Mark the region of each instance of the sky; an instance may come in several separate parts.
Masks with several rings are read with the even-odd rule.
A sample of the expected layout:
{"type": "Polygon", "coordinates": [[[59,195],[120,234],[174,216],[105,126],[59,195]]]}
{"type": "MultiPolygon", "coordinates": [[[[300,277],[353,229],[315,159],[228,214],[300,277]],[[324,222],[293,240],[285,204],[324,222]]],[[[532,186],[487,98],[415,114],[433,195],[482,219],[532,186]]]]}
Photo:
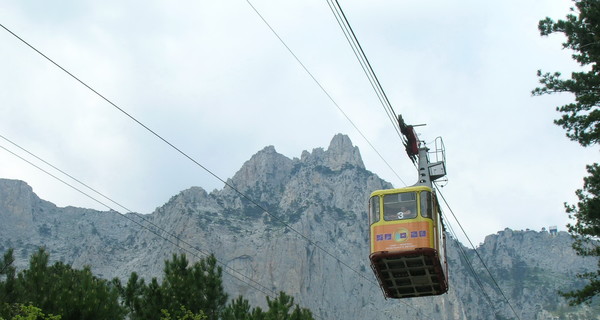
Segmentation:
{"type": "MultiPolygon", "coordinates": [[[[304,149],[327,148],[335,133],[344,133],[359,147],[367,169],[399,188],[416,182],[416,171],[328,6],[326,1],[309,0],[271,1],[262,0],[184,1],[33,1],[7,0],[0,2],[0,23],[208,169],[195,165],[9,33],[0,28],[0,135],[66,172],[133,211],[149,214],[180,191],[196,185],[210,191],[220,188],[253,154],[270,145],[289,158],[299,157],[304,149]],[[257,10],[301,62],[301,66],[251,6],[257,10]]],[[[567,74],[580,68],[562,46],[563,36],[540,37],[536,23],[545,17],[564,18],[573,2],[560,0],[454,1],[348,1],[340,3],[395,111],[411,124],[427,124],[417,129],[421,140],[429,142],[440,136],[445,140],[448,181],[441,190],[450,207],[444,212],[464,243],[461,226],[475,245],[504,228],[541,230],[555,224],[561,231],[569,221],[563,203],[576,201],[574,191],[581,187],[586,165],[598,160],[597,148],[584,148],[566,138],[564,130],[552,123],[559,115],[554,109],[573,100],[568,94],[532,98],[531,91],[538,85],[536,70],[567,74]]],[[[67,181],[71,181],[5,140],[0,138],[0,178],[25,180],[41,198],[59,205],[107,210],[102,206],[12,154],[7,149],[67,181]]]]}

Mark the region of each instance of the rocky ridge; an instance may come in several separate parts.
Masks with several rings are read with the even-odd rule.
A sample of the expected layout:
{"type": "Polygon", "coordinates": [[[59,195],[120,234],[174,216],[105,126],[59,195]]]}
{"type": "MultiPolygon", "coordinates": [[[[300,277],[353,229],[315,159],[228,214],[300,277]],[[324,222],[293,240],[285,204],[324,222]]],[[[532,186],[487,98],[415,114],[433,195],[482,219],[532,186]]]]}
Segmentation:
{"type": "Polygon", "coordinates": [[[450,292],[442,296],[401,300],[384,300],[368,264],[367,219],[365,203],[370,191],[392,187],[365,168],[358,150],[346,135],[336,135],[327,150],[320,148],[303,152],[300,158],[290,159],[276,152],[273,146],[266,147],[250,158],[227,183],[230,187],[208,193],[200,187],[192,187],[177,194],[150,215],[121,214],[72,207],[60,208],[38,197],[25,182],[0,179],[0,253],[15,247],[18,268],[26,266],[28,257],[40,246],[45,246],[53,258],[76,266],[91,265],[94,272],[101,277],[126,279],[133,270],[148,278],[162,274],[163,261],[175,253],[184,252],[193,260],[213,251],[225,270],[224,279],[227,290],[233,298],[241,294],[256,305],[264,304],[264,296],[282,290],[296,297],[297,302],[311,309],[322,319],[426,319],[510,319],[515,317],[501,295],[506,295],[521,319],[559,319],[568,315],[572,319],[599,319],[597,306],[569,308],[556,291],[571,288],[576,272],[596,270],[596,261],[576,256],[571,248],[571,237],[563,232],[553,235],[546,232],[504,230],[489,236],[477,250],[486,266],[481,264],[473,251],[452,240],[448,242],[448,262],[450,266],[450,292]],[[485,275],[488,267],[495,279],[485,275]],[[502,293],[495,289],[494,280],[502,289],[502,293]]]}

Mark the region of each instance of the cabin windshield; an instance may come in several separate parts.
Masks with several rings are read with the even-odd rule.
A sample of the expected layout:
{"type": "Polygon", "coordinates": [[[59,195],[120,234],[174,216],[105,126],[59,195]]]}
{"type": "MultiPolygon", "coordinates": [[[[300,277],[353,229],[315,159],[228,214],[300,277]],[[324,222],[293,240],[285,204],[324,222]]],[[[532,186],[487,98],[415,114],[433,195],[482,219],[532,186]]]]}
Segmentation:
{"type": "Polygon", "coordinates": [[[370,213],[369,218],[370,224],[372,224],[379,221],[380,217],[380,197],[378,196],[373,196],[375,197],[371,197],[369,204],[369,209],[370,213]]]}
{"type": "Polygon", "coordinates": [[[416,192],[404,192],[406,193],[388,194],[384,195],[384,220],[389,221],[397,220],[410,219],[415,218],[417,214],[416,192]]]}

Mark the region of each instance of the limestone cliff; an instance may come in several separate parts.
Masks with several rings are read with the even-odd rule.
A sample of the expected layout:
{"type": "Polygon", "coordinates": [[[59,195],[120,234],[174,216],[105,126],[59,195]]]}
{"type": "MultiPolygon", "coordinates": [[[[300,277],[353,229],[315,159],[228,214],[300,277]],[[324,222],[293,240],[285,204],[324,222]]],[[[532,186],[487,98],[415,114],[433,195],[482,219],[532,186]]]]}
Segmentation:
{"type": "Polygon", "coordinates": [[[106,278],[119,277],[125,280],[133,270],[148,278],[160,275],[165,261],[174,253],[183,252],[193,261],[212,251],[223,266],[226,289],[233,298],[241,294],[256,305],[264,304],[264,297],[282,290],[294,296],[302,306],[310,308],[322,319],[508,319],[516,318],[502,296],[508,298],[521,319],[553,319],[568,316],[572,319],[598,319],[598,307],[569,308],[556,292],[579,284],[574,280],[576,272],[595,270],[597,262],[576,256],[570,247],[572,239],[565,232],[554,235],[544,232],[504,230],[489,236],[477,250],[485,265],[481,264],[475,252],[450,239],[447,246],[450,272],[450,291],[443,296],[400,300],[385,300],[368,265],[368,234],[366,202],[371,191],[392,187],[364,167],[358,148],[345,135],[336,135],[327,150],[320,148],[303,152],[300,158],[290,159],[278,153],[273,146],[266,147],[250,158],[228,182],[225,188],[208,193],[200,187],[192,187],[177,194],[153,213],[145,215],[105,212],[71,207],[61,208],[38,198],[28,185],[22,181],[0,180],[0,253],[15,247],[18,267],[25,267],[28,258],[37,247],[44,244],[54,260],[61,260],[77,267],[90,264],[95,273],[106,278]],[[495,286],[495,281],[501,287],[502,293],[495,286]],[[494,278],[487,276],[488,268],[494,278]]]}

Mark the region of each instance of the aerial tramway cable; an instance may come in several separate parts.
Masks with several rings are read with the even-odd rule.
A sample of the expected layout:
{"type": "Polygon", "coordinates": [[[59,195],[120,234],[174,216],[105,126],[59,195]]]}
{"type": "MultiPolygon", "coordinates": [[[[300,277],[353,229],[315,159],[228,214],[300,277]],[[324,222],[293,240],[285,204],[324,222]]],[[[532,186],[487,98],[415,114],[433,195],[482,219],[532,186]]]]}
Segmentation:
{"type": "MultiPolygon", "coordinates": [[[[117,206],[132,214],[141,220],[151,225],[162,233],[170,236],[205,256],[209,256],[209,253],[189,243],[180,237],[168,231],[124,206],[68,173],[29,151],[4,136],[0,135],[1,138],[57,171],[117,206]]],[[[10,153],[16,157],[55,179],[110,210],[118,213],[118,215],[149,231],[159,237],[165,240],[176,247],[191,254],[196,258],[200,258],[197,254],[189,249],[183,248],[177,243],[170,239],[166,238],[158,232],[134,219],[132,219],[125,214],[122,214],[109,205],[86,192],[62,179],[5,147],[0,144],[0,148],[10,153]]],[[[234,269],[233,269],[217,259],[218,262],[224,267],[224,271],[236,279],[263,293],[273,298],[277,296],[276,292],[267,288],[254,280],[234,269]],[[247,279],[248,281],[242,279],[230,272],[233,272],[247,279]],[[249,281],[256,285],[247,282],[249,281]],[[255,285],[260,287],[259,289],[255,285]]]]}
{"type": "MultiPolygon", "coordinates": [[[[338,1],[336,0],[326,0],[344,34],[370,83],[383,106],[386,113],[390,118],[396,114],[394,110],[362,48],[338,1]]],[[[476,253],[479,259],[482,263],[499,291],[505,300],[509,305],[514,314],[519,318],[511,303],[506,297],[484,262],[468,237],[462,226],[450,208],[447,202],[436,185],[436,189],[440,194],[446,205],[451,211],[454,217],[476,253]]],[[[467,256],[463,251],[464,257],[472,272],[475,277],[478,284],[489,302],[492,302],[483,288],[481,282],[467,256]]],[[[399,131],[398,122],[392,121],[395,132],[398,132],[402,142],[406,145],[406,141],[403,136],[399,131]]]]}
{"type": "Polygon", "coordinates": [[[358,127],[347,114],[339,105],[321,84],[305,65],[291,49],[268,22],[253,4],[248,0],[246,1],[252,9],[280,42],[300,65],[303,69],[323,92],[334,105],[342,114],[369,145],[380,158],[404,185],[406,184],[393,168],[358,127]]]}
{"type": "Polygon", "coordinates": [[[396,118],[396,114],[385,92],[366,55],[338,1],[336,0],[327,0],[329,6],[336,20],[360,64],[362,68],[384,109],[384,110],[401,140],[404,141],[404,138],[400,131],[396,118]]]}
{"type": "MultiPolygon", "coordinates": [[[[33,50],[44,58],[102,99],[139,125],[183,156],[207,172],[230,188],[239,195],[279,222],[287,228],[295,233],[308,243],[340,263],[344,267],[350,270],[366,281],[376,285],[377,283],[346,263],[314,241],[294,228],[284,221],[277,215],[274,214],[245,194],[204,166],[196,160],[133,116],[79,78],[73,74],[39,50],[2,24],[0,22],[1,27],[28,47],[33,50]]],[[[55,178],[112,210],[112,208],[74,187],[57,177],[55,178]]],[[[344,112],[327,93],[323,87],[319,84],[322,89],[330,98],[342,113],[344,112]]],[[[408,304],[406,305],[414,309],[419,313],[422,311],[408,304]]],[[[260,15],[257,10],[253,8],[256,13],[260,15]]],[[[154,232],[157,236],[161,236],[158,233],[154,232]]],[[[9,152],[12,153],[10,150],[3,148],[9,152]]],[[[357,126],[354,127],[360,132],[357,126]]],[[[263,17],[263,21],[268,24],[263,17]]],[[[374,149],[370,142],[365,138],[374,149]]],[[[272,28],[270,29],[276,34],[272,28]]],[[[318,83],[314,77],[312,78],[318,83]]],[[[248,3],[252,6],[249,0],[248,3]]],[[[349,117],[346,116],[350,122],[349,117]]],[[[43,169],[37,168],[43,171],[43,169]]]]}
{"type": "MultiPolygon", "coordinates": [[[[485,297],[487,302],[493,307],[493,303],[491,299],[485,290],[482,283],[481,279],[473,267],[472,263],[463,247],[460,243],[452,226],[453,225],[448,222],[444,225],[447,226],[454,241],[452,241],[457,248],[461,256],[465,261],[467,268],[470,273],[475,279],[478,286],[485,297]]],[[[445,215],[442,210],[442,215],[445,216],[445,215]]]]}
{"type": "Polygon", "coordinates": [[[504,300],[509,306],[512,311],[519,320],[520,318],[510,301],[506,296],[488,267],[470,239],[451,208],[443,195],[436,185],[436,189],[440,195],[446,206],[450,211],[465,236],[476,254],[479,260],[482,264],[487,272],[498,291],[504,300]]]}
{"type": "MultiPolygon", "coordinates": [[[[52,60],[8,29],[3,25],[0,26],[66,73],[72,77],[97,95],[147,130],[168,145],[222,182],[227,186],[231,188],[243,197],[272,217],[278,220],[288,228],[295,232],[309,243],[332,257],[346,267],[350,269],[364,278],[364,276],[317,244],[312,241],[284,222],[276,215],[274,215],[250,198],[233,187],[181,150],[128,113],[98,92],[52,60]]],[[[381,85],[364,54],[358,40],[356,40],[356,45],[351,45],[358,59],[363,61],[362,66],[383,105],[390,120],[395,113],[381,85]]],[[[395,172],[387,162],[358,128],[321,85],[305,66],[285,43],[251,3],[247,1],[248,3],[294,57],[317,84],[357,130],[388,166],[395,172]]],[[[333,10],[337,20],[344,31],[343,20],[347,26],[344,32],[349,42],[356,37],[339,5],[336,0],[336,5],[330,4],[330,8],[333,10]],[[335,7],[339,8],[339,13],[335,13],[335,7]]],[[[396,174],[401,181],[406,185],[402,179],[396,174]]],[[[397,132],[397,126],[393,126],[397,132]]]]}

